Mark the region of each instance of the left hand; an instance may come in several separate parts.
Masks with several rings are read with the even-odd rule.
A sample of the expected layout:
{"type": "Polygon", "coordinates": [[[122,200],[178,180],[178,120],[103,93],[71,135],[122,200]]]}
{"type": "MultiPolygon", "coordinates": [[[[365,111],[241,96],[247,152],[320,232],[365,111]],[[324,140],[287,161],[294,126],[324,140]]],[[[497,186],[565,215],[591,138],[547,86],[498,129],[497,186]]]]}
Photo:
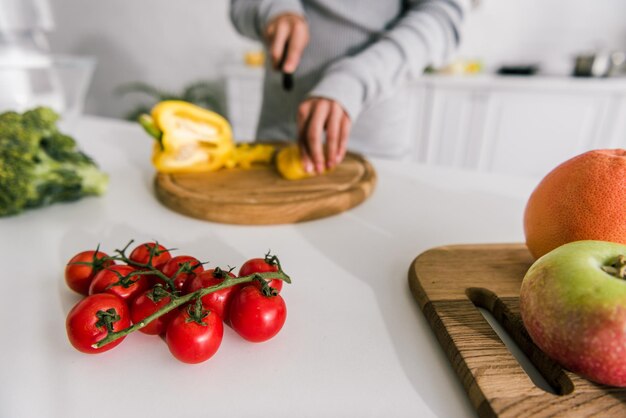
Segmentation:
{"type": "Polygon", "coordinates": [[[312,97],[301,103],[298,109],[297,121],[298,129],[298,140],[302,157],[303,166],[307,172],[323,173],[324,169],[331,169],[342,161],[347,151],[347,144],[351,127],[351,119],[339,103],[333,100],[321,97],[312,97]],[[322,134],[326,132],[326,140],[325,153],[322,134]]]}

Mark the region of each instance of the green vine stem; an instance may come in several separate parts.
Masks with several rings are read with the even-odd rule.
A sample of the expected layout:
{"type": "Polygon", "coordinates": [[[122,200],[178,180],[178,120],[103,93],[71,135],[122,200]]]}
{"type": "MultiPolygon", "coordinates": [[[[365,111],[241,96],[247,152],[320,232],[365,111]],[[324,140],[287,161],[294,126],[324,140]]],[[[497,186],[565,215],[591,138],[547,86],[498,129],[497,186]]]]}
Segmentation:
{"type": "Polygon", "coordinates": [[[153,275],[158,277],[165,282],[172,292],[176,292],[176,288],[173,280],[183,271],[183,266],[179,269],[173,278],[168,277],[152,265],[152,261],[155,255],[159,255],[160,252],[158,240],[154,244],[149,250],[149,258],[148,263],[140,263],[130,259],[126,256],[126,252],[134,240],[130,240],[124,248],[120,250],[118,249],[115,250],[116,256],[112,256],[108,258],[109,260],[120,261],[136,268],[145,269],[129,273],[129,276],[140,275],[153,275]]]}
{"type": "Polygon", "coordinates": [[[222,289],[240,284],[252,282],[254,280],[279,279],[291,284],[291,278],[281,270],[277,272],[255,273],[250,275],[234,278],[228,278],[222,282],[214,286],[200,289],[192,293],[180,297],[173,296],[171,301],[153,314],[148,316],[142,321],[122,330],[115,332],[109,332],[105,338],[92,345],[92,348],[97,349],[144,327],[155,319],[188,302],[194,299],[199,299],[206,295],[222,289]]]}

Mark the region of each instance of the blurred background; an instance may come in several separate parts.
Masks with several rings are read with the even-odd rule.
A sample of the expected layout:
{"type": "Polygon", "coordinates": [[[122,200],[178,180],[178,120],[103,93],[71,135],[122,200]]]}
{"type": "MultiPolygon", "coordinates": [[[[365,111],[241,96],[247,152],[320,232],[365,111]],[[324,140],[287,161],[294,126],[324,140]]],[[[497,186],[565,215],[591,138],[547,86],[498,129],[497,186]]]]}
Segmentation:
{"type": "MultiPolygon", "coordinates": [[[[414,111],[415,161],[518,174],[529,173],[528,163],[519,156],[540,146],[543,155],[533,154],[534,162],[531,174],[542,172],[547,166],[586,149],[604,147],[624,147],[626,139],[626,2],[622,0],[477,0],[464,28],[462,44],[454,61],[445,68],[431,69],[410,87],[415,90],[414,111]]],[[[260,104],[262,75],[261,46],[238,35],[228,20],[229,0],[104,0],[0,0],[0,110],[19,109],[36,101],[57,107],[66,113],[130,119],[162,98],[183,98],[216,110],[228,117],[238,140],[253,139],[260,104]]]]}

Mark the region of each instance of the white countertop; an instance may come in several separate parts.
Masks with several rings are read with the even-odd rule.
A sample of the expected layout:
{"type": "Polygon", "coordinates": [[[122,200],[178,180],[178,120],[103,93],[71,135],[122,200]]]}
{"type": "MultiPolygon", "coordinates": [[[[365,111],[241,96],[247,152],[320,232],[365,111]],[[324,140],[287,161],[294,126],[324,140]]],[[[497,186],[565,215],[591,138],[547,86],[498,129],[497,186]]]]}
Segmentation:
{"type": "MultiPolygon", "coordinates": [[[[543,92],[555,92],[571,94],[590,93],[610,93],[621,95],[626,93],[626,75],[607,77],[575,77],[568,74],[505,75],[503,75],[488,71],[474,74],[425,73],[413,80],[413,85],[420,86],[455,89],[482,90],[506,90],[532,93],[543,92]]],[[[250,67],[240,64],[227,64],[221,70],[227,79],[231,78],[253,80],[257,83],[262,83],[264,72],[264,67],[250,67]]]]}
{"type": "Polygon", "coordinates": [[[313,417],[471,417],[476,416],[461,385],[408,288],[407,271],[414,257],[428,248],[446,244],[492,242],[523,242],[522,213],[527,198],[534,185],[534,181],[373,159],[380,180],[371,199],[350,211],[330,218],[293,225],[252,227],[216,224],[192,219],[169,211],[155,200],[152,189],[153,169],[149,161],[151,141],[135,124],[91,117],[80,120],[70,131],[112,178],[107,196],[51,207],[0,220],[0,252],[3,262],[2,278],[6,294],[0,307],[0,334],[2,338],[0,361],[0,417],[103,417],[126,416],[173,417],[230,416],[313,417]],[[64,286],[63,266],[74,253],[97,246],[109,252],[131,240],[154,240],[217,265],[239,266],[245,259],[261,256],[269,249],[278,255],[286,272],[294,279],[282,292],[289,310],[284,328],[274,339],[258,345],[246,342],[226,328],[221,348],[213,358],[199,365],[187,365],[174,360],[163,341],[140,333],[131,334],[119,347],[99,355],[82,354],[72,348],[65,337],[65,317],[80,297],[64,286]]]}
{"type": "Polygon", "coordinates": [[[482,73],[473,75],[426,74],[416,80],[414,84],[434,87],[459,89],[486,90],[508,90],[532,93],[543,92],[557,92],[569,94],[590,93],[612,93],[617,95],[626,94],[626,77],[620,76],[602,78],[598,77],[578,77],[558,75],[547,75],[541,74],[529,76],[517,75],[501,75],[490,73],[482,73]]]}

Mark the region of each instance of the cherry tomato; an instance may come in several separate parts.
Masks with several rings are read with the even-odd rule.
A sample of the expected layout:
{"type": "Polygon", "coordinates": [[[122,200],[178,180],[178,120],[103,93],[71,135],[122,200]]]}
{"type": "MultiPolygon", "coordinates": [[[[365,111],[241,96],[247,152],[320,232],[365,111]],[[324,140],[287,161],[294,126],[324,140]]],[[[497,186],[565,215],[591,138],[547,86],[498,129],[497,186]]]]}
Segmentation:
{"type": "Polygon", "coordinates": [[[115,264],[114,260],[104,260],[102,259],[109,256],[106,253],[98,251],[90,251],[92,250],[79,253],[72,257],[68,262],[65,269],[65,279],[69,288],[84,295],[88,294],[90,284],[93,278],[98,272],[107,267],[115,264]],[[90,265],[81,263],[92,263],[90,265]]]}
{"type": "Polygon", "coordinates": [[[193,319],[193,314],[191,307],[180,312],[170,323],[167,328],[166,335],[166,342],[171,353],[179,360],[183,362],[192,364],[206,361],[216,353],[221,343],[223,336],[223,326],[222,321],[218,315],[209,311],[204,311],[207,315],[198,322],[193,319]]]}
{"type": "Polygon", "coordinates": [[[109,331],[120,331],[130,326],[130,322],[128,308],[124,300],[113,294],[102,293],[85,297],[72,308],[67,317],[66,324],[66,329],[69,341],[79,351],[91,354],[100,353],[111,349],[120,344],[125,337],[120,338],[97,349],[91,346],[105,338],[109,331]]]}
{"type": "MultiPolygon", "coordinates": [[[[189,256],[183,255],[174,257],[167,261],[161,268],[162,273],[168,277],[173,279],[176,289],[182,292],[185,286],[185,282],[195,277],[199,273],[205,270],[203,266],[196,258],[189,256]],[[180,272],[177,276],[176,274],[185,263],[188,263],[191,272],[180,272]]],[[[154,283],[161,283],[164,287],[168,287],[163,280],[157,277],[154,283]]]]}
{"type": "Polygon", "coordinates": [[[150,265],[153,267],[158,268],[171,259],[171,254],[166,248],[159,244],[151,242],[147,242],[139,245],[133,249],[128,258],[133,261],[140,264],[150,265]]]}
{"type": "Polygon", "coordinates": [[[230,323],[233,329],[241,336],[245,339],[252,342],[262,342],[271,338],[277,334],[283,326],[286,319],[286,306],[284,300],[280,295],[270,296],[265,296],[259,288],[252,285],[248,285],[235,294],[230,305],[230,323]]]}
{"type": "MultiPolygon", "coordinates": [[[[133,323],[137,324],[160,309],[171,301],[171,297],[161,293],[154,289],[150,289],[143,292],[130,303],[130,317],[133,323]]],[[[145,334],[154,335],[163,334],[166,330],[169,323],[180,312],[176,309],[173,310],[157,318],[139,330],[145,334]]]]}
{"type": "Polygon", "coordinates": [[[138,271],[134,267],[126,265],[113,265],[97,273],[93,279],[89,288],[89,295],[100,293],[109,293],[117,295],[127,302],[129,302],[149,287],[149,282],[145,275],[138,275],[127,278],[124,278],[134,271],[138,271]]]}
{"type": "MultiPolygon", "coordinates": [[[[239,271],[239,277],[246,276],[255,273],[278,272],[278,265],[270,262],[272,258],[268,256],[265,259],[261,258],[254,258],[247,261],[242,265],[239,271]]],[[[283,283],[281,279],[266,279],[266,280],[270,286],[279,292],[281,291],[283,283]]],[[[261,284],[255,281],[254,285],[261,289],[261,284]]]]}
{"type": "MultiPolygon", "coordinates": [[[[205,308],[217,314],[224,322],[229,323],[228,314],[228,308],[233,295],[243,286],[241,285],[232,286],[207,294],[201,298],[202,303],[205,308]]],[[[235,277],[235,275],[219,268],[206,270],[202,272],[188,282],[186,288],[186,293],[191,293],[203,288],[214,286],[220,284],[228,277],[235,277]]]]}

